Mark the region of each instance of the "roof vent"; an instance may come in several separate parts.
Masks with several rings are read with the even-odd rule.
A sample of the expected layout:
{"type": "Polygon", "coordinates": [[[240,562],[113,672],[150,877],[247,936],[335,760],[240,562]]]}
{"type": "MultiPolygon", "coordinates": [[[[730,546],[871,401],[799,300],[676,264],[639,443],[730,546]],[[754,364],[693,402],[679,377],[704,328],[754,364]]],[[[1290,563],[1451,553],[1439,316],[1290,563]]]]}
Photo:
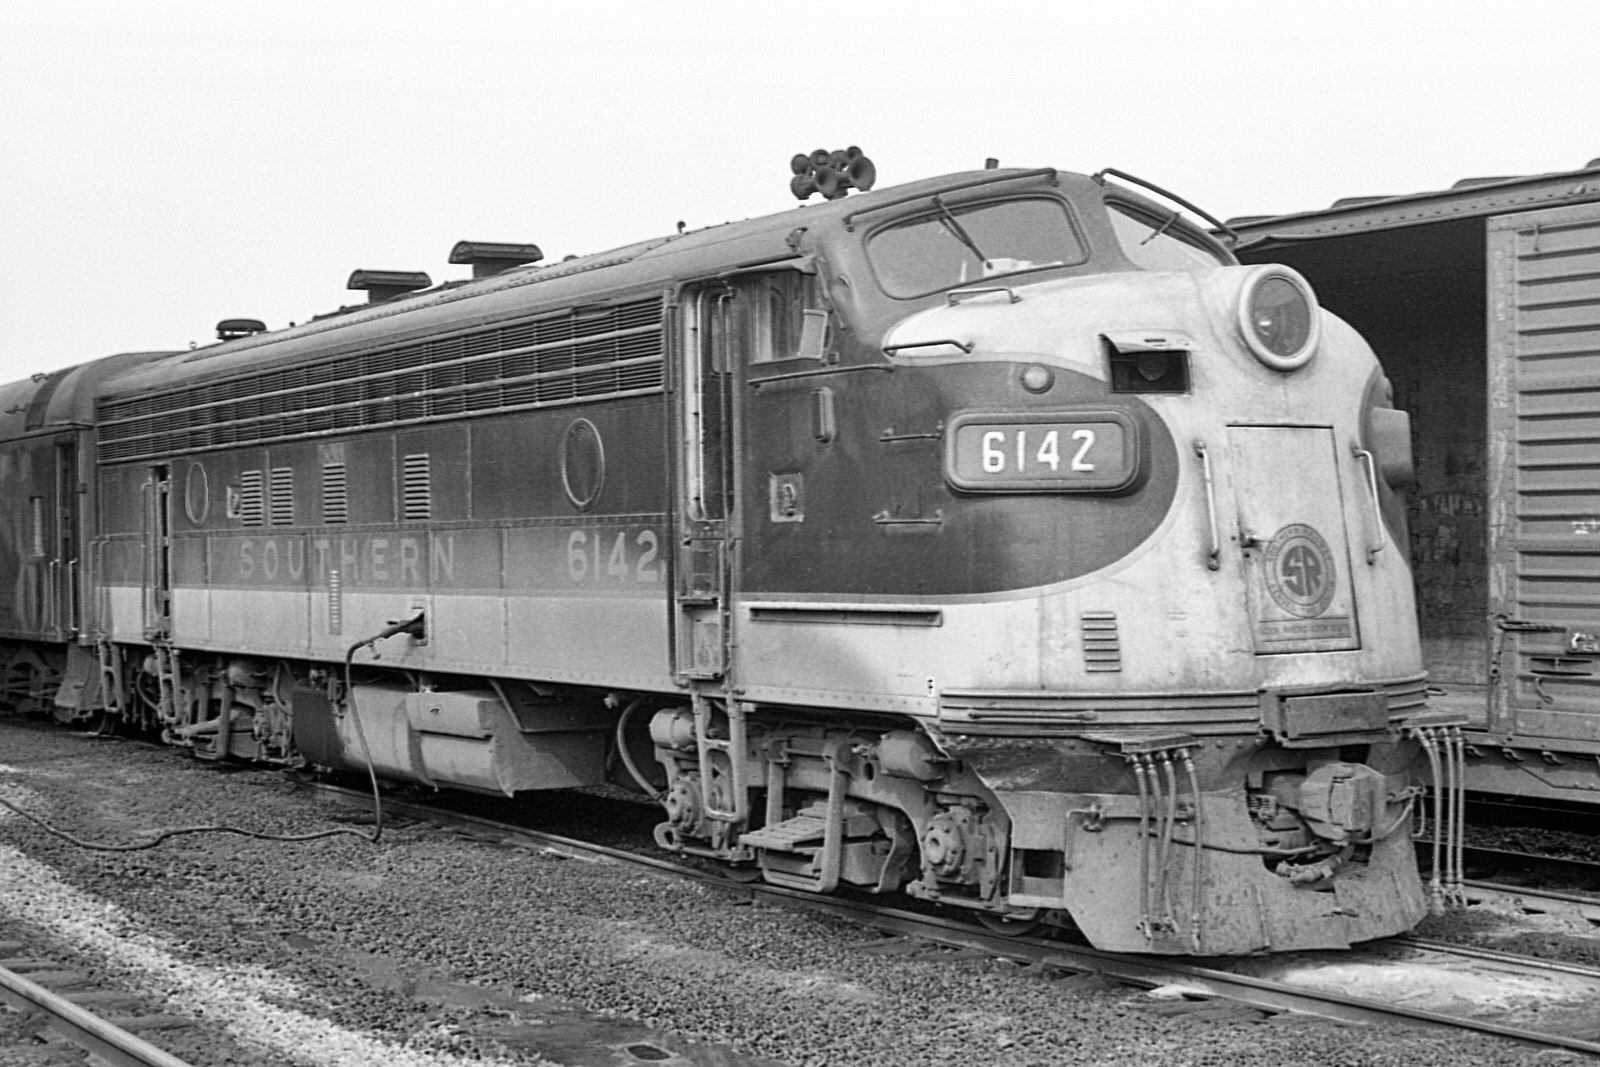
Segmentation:
{"type": "Polygon", "coordinates": [[[217,339],[221,341],[230,341],[266,331],[266,325],[260,320],[244,318],[233,318],[219,321],[216,325],[216,331],[217,339]]]}
{"type": "Polygon", "coordinates": [[[368,302],[372,304],[384,302],[431,286],[432,282],[428,274],[424,272],[357,270],[351,274],[346,287],[351,290],[365,290],[368,294],[368,302]]]}
{"type": "Polygon", "coordinates": [[[448,261],[453,264],[471,264],[473,271],[473,278],[478,278],[495,275],[519,266],[537,262],[543,259],[543,254],[537,245],[464,241],[457,242],[451,251],[448,261]]]}

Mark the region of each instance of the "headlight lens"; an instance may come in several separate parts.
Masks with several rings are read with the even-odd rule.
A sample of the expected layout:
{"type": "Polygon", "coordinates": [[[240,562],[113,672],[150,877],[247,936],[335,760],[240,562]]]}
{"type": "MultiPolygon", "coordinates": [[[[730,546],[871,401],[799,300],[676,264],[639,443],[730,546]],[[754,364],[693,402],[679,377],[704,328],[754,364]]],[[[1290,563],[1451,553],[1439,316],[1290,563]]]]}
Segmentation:
{"type": "Polygon", "coordinates": [[[1315,352],[1320,333],[1320,318],[1316,302],[1308,284],[1297,274],[1285,267],[1266,267],[1248,280],[1242,290],[1239,310],[1241,331],[1253,354],[1265,365],[1279,371],[1290,371],[1303,366],[1315,352]]]}

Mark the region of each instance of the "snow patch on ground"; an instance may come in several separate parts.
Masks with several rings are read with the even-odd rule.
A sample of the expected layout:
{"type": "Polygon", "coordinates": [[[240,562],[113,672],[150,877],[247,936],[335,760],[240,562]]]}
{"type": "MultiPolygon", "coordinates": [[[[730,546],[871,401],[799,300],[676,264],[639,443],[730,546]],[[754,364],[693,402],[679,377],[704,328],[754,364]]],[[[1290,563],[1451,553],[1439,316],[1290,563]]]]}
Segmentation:
{"type": "Polygon", "coordinates": [[[169,943],[138,930],[121,908],[85,894],[59,880],[51,869],[10,848],[0,845],[0,914],[44,928],[142,987],[142,991],[166,998],[165,1010],[222,1022],[237,1040],[269,1048],[285,1062],[331,1067],[370,1067],[373,1063],[397,1067],[455,1067],[486,1062],[479,1057],[465,1058],[391,1045],[272,1002],[314,999],[296,983],[261,968],[216,968],[184,962],[169,943]]]}

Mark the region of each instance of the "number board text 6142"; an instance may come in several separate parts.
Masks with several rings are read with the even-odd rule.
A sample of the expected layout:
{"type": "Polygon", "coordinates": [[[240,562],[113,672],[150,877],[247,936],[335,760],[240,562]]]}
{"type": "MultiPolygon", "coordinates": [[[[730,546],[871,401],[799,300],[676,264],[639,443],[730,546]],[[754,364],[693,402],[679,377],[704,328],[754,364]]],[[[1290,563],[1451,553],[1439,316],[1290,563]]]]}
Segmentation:
{"type": "Polygon", "coordinates": [[[953,417],[945,436],[945,466],[947,479],[956,488],[969,491],[1050,492],[1114,492],[1130,485],[1139,469],[1138,432],[1132,420],[1123,413],[1111,411],[1060,411],[1016,413],[966,412],[953,417]]]}

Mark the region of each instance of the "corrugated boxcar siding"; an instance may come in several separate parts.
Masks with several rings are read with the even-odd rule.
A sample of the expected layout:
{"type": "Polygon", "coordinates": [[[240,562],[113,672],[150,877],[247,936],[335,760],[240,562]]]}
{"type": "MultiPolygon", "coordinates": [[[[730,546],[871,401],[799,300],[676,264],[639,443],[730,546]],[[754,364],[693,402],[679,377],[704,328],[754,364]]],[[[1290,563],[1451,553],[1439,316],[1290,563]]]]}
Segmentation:
{"type": "Polygon", "coordinates": [[[1503,727],[1528,737],[1585,737],[1582,718],[1600,712],[1600,655],[1573,652],[1574,633],[1600,640],[1600,207],[1587,205],[1497,218],[1490,223],[1490,354],[1489,368],[1491,613],[1553,629],[1508,632],[1499,666],[1506,683],[1498,688],[1494,709],[1503,727]]]}

